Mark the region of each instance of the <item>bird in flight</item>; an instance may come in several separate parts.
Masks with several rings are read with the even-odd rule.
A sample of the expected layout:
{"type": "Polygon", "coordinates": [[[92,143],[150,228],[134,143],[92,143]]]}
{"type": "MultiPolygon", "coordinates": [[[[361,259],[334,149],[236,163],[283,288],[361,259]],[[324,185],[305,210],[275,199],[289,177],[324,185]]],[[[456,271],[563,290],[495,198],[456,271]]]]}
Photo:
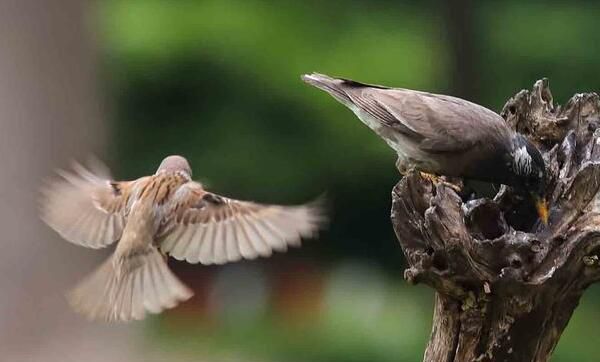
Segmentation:
{"type": "Polygon", "coordinates": [[[168,268],[166,255],[191,263],[218,264],[270,256],[274,250],[283,252],[290,246],[299,246],[301,238],[314,236],[326,220],[320,200],[297,206],[268,205],[231,199],[206,191],[200,183],[192,180],[192,171],[186,159],[180,156],[169,156],[163,160],[155,174],[130,181],[113,181],[105,167],[96,166],[93,171],[75,163],[73,171],[59,171],[59,177],[48,182],[42,190],[41,218],[65,239],[76,244],[91,248],[102,248],[117,241],[117,246],[112,256],[68,294],[69,303],[79,312],[92,320],[122,321],[143,319],[147,312],[158,313],[190,298],[193,294],[168,268]]]}
{"type": "Polygon", "coordinates": [[[546,170],[543,158],[539,151],[527,138],[511,129],[501,116],[487,108],[459,98],[406,89],[367,84],[347,79],[334,78],[322,74],[314,73],[301,76],[303,81],[328,93],[355,113],[358,118],[384,140],[398,155],[397,167],[403,175],[413,169],[432,174],[459,177],[509,185],[529,193],[534,201],[541,220],[546,224],[548,219],[548,208],[545,200],[546,170]]]}

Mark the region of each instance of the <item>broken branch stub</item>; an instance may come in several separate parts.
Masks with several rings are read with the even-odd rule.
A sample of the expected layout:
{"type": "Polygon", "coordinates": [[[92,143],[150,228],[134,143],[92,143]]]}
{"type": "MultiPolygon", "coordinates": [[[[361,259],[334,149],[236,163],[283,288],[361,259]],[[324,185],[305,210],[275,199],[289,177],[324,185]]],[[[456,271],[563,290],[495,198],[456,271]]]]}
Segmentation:
{"type": "Polygon", "coordinates": [[[538,145],[544,156],[548,173],[548,201],[551,206],[549,226],[534,221],[528,202],[504,185],[494,199],[481,199],[465,202],[450,188],[442,183],[434,185],[416,173],[409,174],[396,185],[392,193],[392,222],[408,263],[404,277],[411,283],[424,283],[437,290],[432,334],[425,355],[425,361],[547,361],[585,289],[600,278],[600,102],[596,93],[575,94],[563,107],[554,104],[547,80],[536,81],[531,91],[522,90],[508,101],[500,114],[510,125],[538,145]]]}

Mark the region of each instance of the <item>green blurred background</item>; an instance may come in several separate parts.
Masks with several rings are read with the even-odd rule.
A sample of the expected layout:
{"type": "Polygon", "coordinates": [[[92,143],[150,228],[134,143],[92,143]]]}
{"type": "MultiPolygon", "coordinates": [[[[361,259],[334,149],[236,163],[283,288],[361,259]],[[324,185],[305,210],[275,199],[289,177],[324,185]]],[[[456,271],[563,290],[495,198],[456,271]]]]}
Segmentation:
{"type": "MultiPolygon", "coordinates": [[[[506,2],[294,1],[227,0],[190,1],[127,0],[102,2],[99,13],[105,96],[112,108],[114,139],[109,154],[121,177],[130,178],[152,172],[163,155],[178,153],[189,157],[197,177],[216,191],[239,198],[281,203],[303,202],[325,191],[332,201],[333,221],[319,240],[305,242],[303,248],[266,260],[219,268],[177,265],[180,275],[196,289],[197,296],[187,304],[148,322],[148,336],[172,351],[252,361],[414,361],[421,359],[430,329],[433,293],[425,287],[411,287],[402,281],[403,258],[389,221],[390,190],[398,179],[393,152],[350,113],[330,97],[301,83],[301,73],[316,71],[369,82],[458,95],[499,111],[508,98],[541,77],[549,77],[556,101],[564,103],[573,93],[600,89],[597,71],[600,60],[598,21],[600,9],[594,2],[545,3],[506,2]]],[[[558,347],[553,361],[596,361],[597,355],[600,292],[589,290],[558,347]]]]}
{"type": "MultiPolygon", "coordinates": [[[[234,361],[421,361],[431,326],[433,292],[424,286],[410,287],[402,279],[405,262],[389,221],[391,188],[398,180],[394,153],[346,109],[327,95],[300,82],[300,74],[314,71],[375,83],[457,95],[499,111],[508,98],[541,77],[549,77],[556,102],[564,103],[573,93],[600,90],[599,5],[592,1],[551,2],[497,1],[303,1],[219,0],[193,1],[139,0],[107,0],[95,3],[89,15],[96,41],[97,77],[100,81],[103,123],[109,138],[104,156],[118,178],[126,179],[152,173],[167,154],[181,154],[189,158],[196,177],[214,191],[235,198],[287,204],[307,201],[326,191],[331,205],[331,224],[318,240],[305,241],[303,247],[266,259],[218,267],[172,263],[178,275],[195,290],[196,296],[179,307],[137,325],[143,329],[142,343],[161,351],[169,360],[234,361]]],[[[600,288],[588,290],[559,344],[553,361],[598,361],[596,346],[600,343],[600,288]]]]}

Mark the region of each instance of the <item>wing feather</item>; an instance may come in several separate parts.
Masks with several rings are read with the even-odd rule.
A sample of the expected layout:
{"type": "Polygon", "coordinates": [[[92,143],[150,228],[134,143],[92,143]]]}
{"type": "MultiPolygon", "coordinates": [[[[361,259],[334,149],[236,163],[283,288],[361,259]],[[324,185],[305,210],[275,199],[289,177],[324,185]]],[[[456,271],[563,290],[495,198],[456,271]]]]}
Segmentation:
{"type": "MultiPolygon", "coordinates": [[[[200,244],[200,257],[189,262],[195,263],[199,262],[203,264],[211,264],[212,257],[214,244],[213,245],[214,236],[216,231],[213,225],[207,224],[202,224],[200,225],[206,229],[203,237],[196,241],[200,244]]],[[[185,229],[185,227],[179,226],[179,228],[185,229]]]]}
{"type": "Polygon", "coordinates": [[[301,238],[314,236],[326,220],[321,201],[296,206],[265,205],[223,197],[206,191],[197,183],[191,182],[181,187],[175,194],[172,209],[174,213],[165,226],[159,231],[157,239],[162,251],[180,260],[186,260],[191,263],[221,264],[242,259],[253,259],[259,256],[269,256],[274,251],[286,251],[289,246],[300,246],[301,238]]]}
{"type": "Polygon", "coordinates": [[[248,250],[249,259],[253,259],[258,256],[267,257],[271,255],[272,253],[271,249],[265,244],[260,235],[256,234],[254,230],[247,219],[245,215],[240,215],[239,218],[239,224],[238,224],[247,243],[249,251],[248,250]]]}
{"type": "Polygon", "coordinates": [[[455,97],[399,88],[392,88],[364,83],[342,78],[333,78],[323,74],[315,73],[303,76],[304,81],[329,93],[360,116],[366,113],[381,124],[407,136],[407,140],[414,142],[421,150],[432,153],[463,152],[478,144],[491,144],[507,135],[511,130],[501,116],[491,110],[471,102],[455,97]]]}
{"type": "Polygon", "coordinates": [[[125,222],[130,194],[134,185],[142,179],[129,182],[119,182],[111,181],[109,177],[98,172],[91,171],[78,164],[74,164],[73,171],[58,171],[59,177],[49,181],[42,190],[42,196],[40,202],[40,211],[42,220],[67,240],[76,244],[92,248],[102,248],[118,240],[121,236],[125,222]]]}
{"type": "Polygon", "coordinates": [[[500,137],[510,131],[503,119],[496,113],[484,107],[462,99],[449,96],[403,89],[392,89],[365,88],[352,91],[352,98],[361,107],[385,124],[407,135],[417,143],[422,150],[432,152],[459,152],[467,150],[479,143],[485,143],[492,137],[500,137]]]}

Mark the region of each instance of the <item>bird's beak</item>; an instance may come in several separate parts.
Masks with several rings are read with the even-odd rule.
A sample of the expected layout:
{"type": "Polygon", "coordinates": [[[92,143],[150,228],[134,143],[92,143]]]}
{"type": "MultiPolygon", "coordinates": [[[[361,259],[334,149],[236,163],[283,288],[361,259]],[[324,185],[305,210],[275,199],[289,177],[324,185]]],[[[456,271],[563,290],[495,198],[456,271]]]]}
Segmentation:
{"type": "Polygon", "coordinates": [[[535,204],[538,214],[544,225],[548,225],[549,212],[547,202],[545,198],[537,196],[535,196],[535,204]]]}

